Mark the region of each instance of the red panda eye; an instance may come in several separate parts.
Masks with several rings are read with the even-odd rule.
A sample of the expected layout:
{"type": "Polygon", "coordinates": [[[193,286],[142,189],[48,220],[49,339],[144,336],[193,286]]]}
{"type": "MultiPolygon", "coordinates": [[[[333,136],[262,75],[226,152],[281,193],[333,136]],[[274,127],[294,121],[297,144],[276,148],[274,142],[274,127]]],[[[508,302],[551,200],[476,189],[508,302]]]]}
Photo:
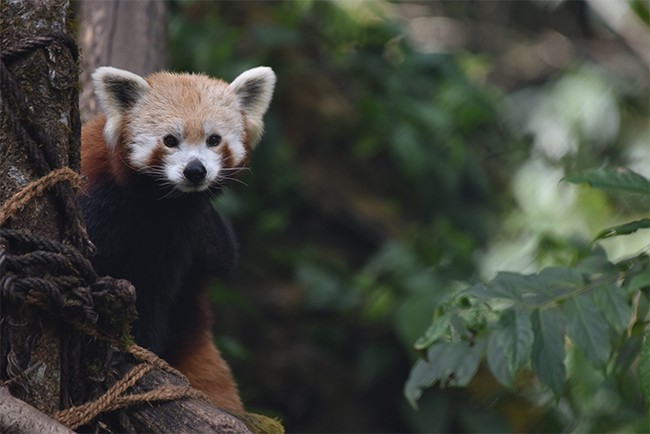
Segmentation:
{"type": "Polygon", "coordinates": [[[163,142],[167,147],[174,148],[172,147],[177,147],[179,143],[178,139],[175,136],[171,135],[167,135],[163,138],[163,142]]]}
{"type": "Polygon", "coordinates": [[[208,137],[206,141],[207,146],[212,147],[217,146],[221,141],[221,136],[217,134],[213,134],[208,137]]]}

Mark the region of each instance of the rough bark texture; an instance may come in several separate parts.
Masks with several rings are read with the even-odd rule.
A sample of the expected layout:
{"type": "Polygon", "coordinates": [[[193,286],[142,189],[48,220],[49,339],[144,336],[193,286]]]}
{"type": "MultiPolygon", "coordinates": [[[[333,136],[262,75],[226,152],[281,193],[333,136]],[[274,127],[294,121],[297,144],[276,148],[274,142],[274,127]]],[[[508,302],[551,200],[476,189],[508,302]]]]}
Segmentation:
{"type": "MultiPolygon", "coordinates": [[[[118,415],[118,419],[121,419],[124,427],[135,432],[168,432],[172,433],[191,432],[206,433],[210,432],[227,433],[249,433],[248,428],[239,420],[231,415],[216,408],[206,401],[193,399],[182,399],[174,401],[155,403],[148,403],[132,407],[118,415]]],[[[186,385],[185,380],[164,371],[156,370],[142,378],[133,389],[133,394],[163,386],[173,386],[186,385]]],[[[134,365],[123,363],[117,368],[121,372],[125,372],[134,365]]]]}
{"type": "Polygon", "coordinates": [[[79,20],[79,41],[81,53],[81,77],[82,91],[80,97],[81,121],[86,122],[99,112],[90,81],[90,75],[99,66],[111,66],[128,70],[140,75],[145,75],[163,69],[167,63],[167,2],[155,0],[123,1],[122,0],[96,1],[80,1],[78,10],[79,20]]]}
{"type": "Polygon", "coordinates": [[[53,420],[44,414],[28,404],[12,396],[5,387],[0,388],[0,427],[2,432],[21,434],[41,433],[42,434],[72,434],[73,431],[53,420]]]}
{"type": "MultiPolygon", "coordinates": [[[[43,126],[55,148],[50,152],[58,157],[57,164],[79,170],[78,147],[79,137],[71,138],[70,133],[74,128],[72,123],[78,115],[76,103],[77,66],[66,49],[55,43],[47,48],[34,50],[5,63],[19,85],[28,102],[26,109],[33,120],[43,126]]],[[[2,49],[20,47],[33,38],[51,34],[66,34],[67,0],[26,0],[14,2],[2,2],[0,9],[0,38],[2,49]]],[[[0,119],[0,174],[2,178],[0,185],[0,201],[4,201],[23,185],[43,175],[30,166],[26,152],[17,142],[17,138],[11,135],[7,115],[3,110],[0,119]]],[[[62,239],[62,224],[58,221],[55,203],[50,197],[38,198],[24,210],[20,218],[12,220],[12,228],[29,228],[56,239],[62,239]]]]}
{"type": "MultiPolygon", "coordinates": [[[[44,48],[38,48],[4,63],[15,79],[27,102],[23,115],[15,114],[19,118],[29,118],[43,127],[50,140],[50,154],[56,156],[54,164],[79,170],[78,149],[78,135],[73,137],[75,117],[78,121],[76,102],[77,66],[69,51],[57,41],[44,48]]],[[[36,385],[29,388],[12,387],[12,392],[42,411],[49,412],[59,407],[61,368],[59,330],[55,323],[32,309],[4,304],[0,307],[3,319],[0,334],[0,375],[5,379],[23,372],[23,383],[36,385]]],[[[0,42],[3,52],[21,47],[28,41],[50,34],[65,35],[69,2],[62,0],[27,0],[2,3],[0,14],[2,18],[0,42]]],[[[9,114],[3,109],[0,120],[0,201],[4,201],[26,183],[44,175],[31,165],[27,153],[9,126],[9,114]]],[[[10,221],[10,227],[30,230],[56,240],[63,239],[63,225],[59,213],[60,203],[47,194],[31,202],[20,215],[10,221]]]]}

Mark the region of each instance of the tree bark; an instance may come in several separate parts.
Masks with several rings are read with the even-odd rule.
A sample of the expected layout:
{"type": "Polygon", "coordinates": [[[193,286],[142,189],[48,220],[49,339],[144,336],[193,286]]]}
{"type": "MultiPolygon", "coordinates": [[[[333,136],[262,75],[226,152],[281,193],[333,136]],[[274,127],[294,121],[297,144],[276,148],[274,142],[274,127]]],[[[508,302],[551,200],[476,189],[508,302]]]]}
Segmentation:
{"type": "MultiPolygon", "coordinates": [[[[129,409],[125,414],[128,419],[128,423],[135,432],[191,432],[206,433],[210,432],[227,433],[251,433],[243,422],[231,415],[216,408],[206,401],[194,399],[181,399],[173,401],[139,405],[129,409]]],[[[182,386],[187,384],[185,380],[161,370],[156,370],[144,377],[133,389],[133,393],[141,392],[163,386],[182,386]]],[[[120,371],[125,372],[133,366],[127,362],[119,366],[120,371]]]]}
{"type": "MultiPolygon", "coordinates": [[[[35,143],[36,146],[45,147],[52,167],[68,166],[79,170],[78,150],[79,132],[76,100],[77,64],[61,38],[14,56],[3,55],[18,50],[45,35],[67,36],[68,2],[63,0],[27,0],[15,2],[2,2],[0,13],[2,20],[0,41],[3,57],[3,67],[11,76],[24,97],[24,101],[12,101],[10,95],[2,94],[3,106],[0,121],[0,202],[4,201],[26,183],[46,174],[44,167],[36,167],[30,163],[30,156],[12,127],[16,120],[25,123],[32,122],[41,126],[47,133],[48,143],[35,143]]],[[[60,344],[58,326],[50,319],[37,313],[34,309],[2,303],[0,307],[3,320],[0,326],[0,378],[12,380],[17,375],[22,375],[21,382],[12,384],[12,392],[42,411],[49,413],[58,408],[61,393],[59,376],[61,371],[60,344]],[[29,384],[35,387],[19,388],[16,384],[29,384]]],[[[61,203],[49,194],[44,194],[31,202],[9,225],[17,229],[26,229],[56,240],[63,240],[65,226],[61,220],[61,203]]]]}
{"type": "Polygon", "coordinates": [[[6,388],[2,387],[0,390],[0,431],[21,434],[41,433],[42,434],[71,434],[74,432],[55,421],[28,404],[12,396],[6,388]]]}
{"type": "Polygon", "coordinates": [[[98,113],[99,109],[95,100],[90,78],[93,71],[100,66],[111,66],[131,71],[139,75],[145,75],[163,69],[167,64],[167,2],[156,0],[125,1],[123,0],[95,1],[84,0],[79,3],[79,32],[78,39],[82,53],[81,62],[81,78],[82,90],[80,98],[81,121],[86,122],[98,113]]]}

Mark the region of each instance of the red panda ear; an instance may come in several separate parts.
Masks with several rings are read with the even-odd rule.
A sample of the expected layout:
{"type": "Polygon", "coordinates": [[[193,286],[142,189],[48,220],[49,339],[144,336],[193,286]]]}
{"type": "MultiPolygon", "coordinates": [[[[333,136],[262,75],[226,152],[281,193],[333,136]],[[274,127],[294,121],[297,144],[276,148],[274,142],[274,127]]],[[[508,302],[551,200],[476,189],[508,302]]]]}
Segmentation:
{"type": "Polygon", "coordinates": [[[104,128],[104,137],[108,146],[112,148],[116,146],[120,133],[121,121],[122,115],[136,103],[150,88],[145,79],[133,73],[120,69],[109,67],[98,67],[92,75],[95,92],[101,106],[106,115],[106,124],[104,128]]]}
{"type": "Polygon", "coordinates": [[[238,99],[241,107],[247,117],[248,125],[248,131],[251,147],[255,146],[261,138],[263,131],[263,117],[269,106],[272,96],[276,80],[275,74],[271,68],[267,67],[258,67],[246,71],[239,75],[230,85],[238,99]]]}

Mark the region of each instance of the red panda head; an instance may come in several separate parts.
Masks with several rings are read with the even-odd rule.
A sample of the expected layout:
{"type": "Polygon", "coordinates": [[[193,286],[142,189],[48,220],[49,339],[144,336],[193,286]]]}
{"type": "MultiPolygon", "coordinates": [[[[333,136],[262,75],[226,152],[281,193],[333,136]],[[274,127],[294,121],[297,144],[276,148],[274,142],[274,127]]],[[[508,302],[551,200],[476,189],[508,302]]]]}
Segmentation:
{"type": "Polygon", "coordinates": [[[257,67],[244,72],[230,84],[204,75],[159,72],[144,78],[130,72],[110,67],[100,67],[93,74],[95,92],[106,116],[104,139],[110,150],[118,153],[124,164],[139,172],[153,177],[161,183],[182,192],[202,191],[220,182],[246,162],[249,152],[260,140],[263,130],[263,116],[269,106],[276,78],[269,67],[257,67]]]}

